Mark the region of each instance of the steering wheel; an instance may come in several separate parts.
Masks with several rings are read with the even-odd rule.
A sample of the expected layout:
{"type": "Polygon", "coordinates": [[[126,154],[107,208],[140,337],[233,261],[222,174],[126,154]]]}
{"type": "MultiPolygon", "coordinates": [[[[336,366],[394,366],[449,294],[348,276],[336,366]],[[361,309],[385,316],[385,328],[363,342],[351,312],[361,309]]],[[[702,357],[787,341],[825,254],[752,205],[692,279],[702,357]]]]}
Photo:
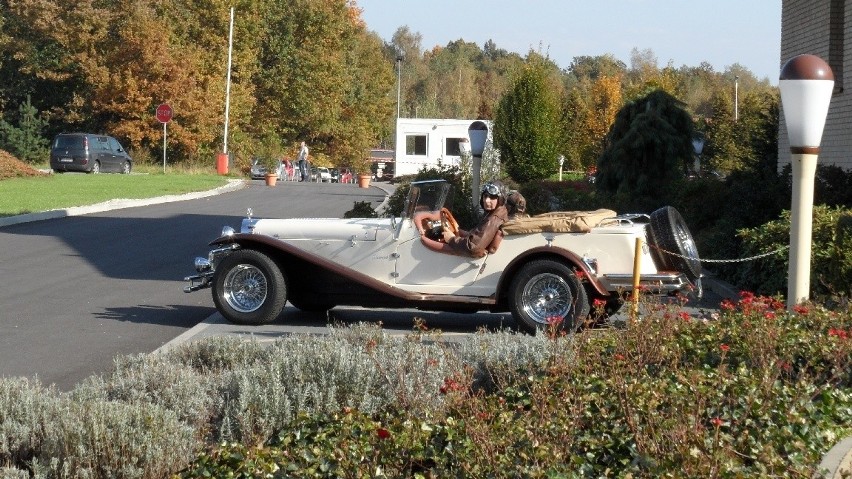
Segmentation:
{"type": "Polygon", "coordinates": [[[459,232],[459,226],[457,222],[450,211],[446,208],[442,208],[440,211],[441,219],[441,225],[443,230],[452,232],[453,235],[457,236],[459,232]]]}

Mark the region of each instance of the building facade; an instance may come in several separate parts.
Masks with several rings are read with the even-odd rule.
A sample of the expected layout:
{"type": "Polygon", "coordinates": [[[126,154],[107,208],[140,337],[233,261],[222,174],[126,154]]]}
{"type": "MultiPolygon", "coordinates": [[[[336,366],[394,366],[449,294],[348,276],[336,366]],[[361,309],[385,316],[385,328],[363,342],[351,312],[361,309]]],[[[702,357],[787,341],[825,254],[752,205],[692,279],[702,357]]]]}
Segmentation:
{"type": "MultiPolygon", "coordinates": [[[[820,57],[830,65],[835,77],[835,86],[824,129],[819,157],[819,164],[833,164],[852,171],[852,87],[849,83],[852,78],[852,0],[782,0],[781,53],[779,70],[789,59],[801,54],[812,54],[820,57]]],[[[783,108],[779,128],[779,168],[790,163],[790,153],[783,108]]]]}

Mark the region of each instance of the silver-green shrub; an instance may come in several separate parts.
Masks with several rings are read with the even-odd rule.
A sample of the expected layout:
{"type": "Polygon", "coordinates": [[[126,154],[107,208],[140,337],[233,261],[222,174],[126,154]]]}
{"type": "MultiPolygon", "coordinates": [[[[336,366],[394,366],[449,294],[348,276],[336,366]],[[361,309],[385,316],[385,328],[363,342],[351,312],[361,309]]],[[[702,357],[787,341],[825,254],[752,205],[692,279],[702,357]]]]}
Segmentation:
{"type": "Polygon", "coordinates": [[[54,434],[45,438],[40,450],[34,461],[34,470],[39,476],[47,477],[160,479],[167,476],[187,463],[199,449],[199,444],[191,427],[180,421],[174,413],[152,404],[128,404],[111,401],[88,401],[78,402],[58,397],[53,403],[54,407],[44,419],[53,423],[54,434]]]}
{"type": "Polygon", "coordinates": [[[327,336],[296,335],[263,344],[234,337],[208,339],[181,345],[159,354],[118,357],[110,374],[89,378],[67,394],[26,379],[0,379],[0,464],[8,467],[2,474],[15,476],[27,467],[35,477],[147,478],[164,477],[183,468],[205,448],[226,440],[258,445],[286,429],[300,416],[333,414],[350,409],[369,415],[401,413],[426,420],[441,418],[446,412],[445,385],[467,383],[465,377],[479,380],[480,385],[504,381],[557,359],[570,361],[570,337],[554,339],[503,332],[473,335],[451,342],[438,331],[419,329],[405,335],[389,335],[376,324],[329,328],[327,336]]]}
{"type": "Polygon", "coordinates": [[[213,416],[218,415],[219,401],[217,388],[218,374],[206,374],[186,364],[182,364],[165,355],[136,355],[115,358],[113,371],[106,377],[90,377],[71,392],[71,398],[80,401],[94,400],[117,401],[142,407],[148,404],[164,408],[175,413],[178,419],[191,425],[200,431],[205,431],[213,416]]]}
{"type": "Polygon", "coordinates": [[[442,382],[458,364],[446,347],[433,340],[426,342],[421,334],[396,337],[385,334],[380,329],[357,326],[353,328],[332,328],[328,336],[292,336],[281,339],[266,347],[267,354],[263,363],[230,372],[223,384],[224,411],[220,431],[222,440],[262,440],[285,427],[298,413],[319,414],[354,408],[369,414],[389,408],[405,409],[414,414],[428,414],[441,408],[441,397],[437,393],[442,382]]]}
{"type": "Polygon", "coordinates": [[[44,419],[50,409],[56,395],[56,389],[44,387],[38,380],[32,380],[24,378],[0,378],[0,465],[11,463],[20,463],[30,460],[41,448],[46,435],[53,433],[44,419]]]}

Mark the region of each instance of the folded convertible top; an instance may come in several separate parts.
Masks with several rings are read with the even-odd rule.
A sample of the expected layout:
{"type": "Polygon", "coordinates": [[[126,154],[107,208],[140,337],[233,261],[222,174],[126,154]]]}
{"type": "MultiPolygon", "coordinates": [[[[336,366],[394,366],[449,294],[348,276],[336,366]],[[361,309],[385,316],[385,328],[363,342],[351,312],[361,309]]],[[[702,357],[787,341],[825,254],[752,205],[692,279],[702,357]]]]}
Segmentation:
{"type": "Polygon", "coordinates": [[[615,211],[607,209],[599,209],[594,211],[549,212],[530,217],[514,218],[504,223],[502,228],[505,235],[545,232],[589,232],[592,228],[610,220],[614,222],[617,215],[615,211]]]}

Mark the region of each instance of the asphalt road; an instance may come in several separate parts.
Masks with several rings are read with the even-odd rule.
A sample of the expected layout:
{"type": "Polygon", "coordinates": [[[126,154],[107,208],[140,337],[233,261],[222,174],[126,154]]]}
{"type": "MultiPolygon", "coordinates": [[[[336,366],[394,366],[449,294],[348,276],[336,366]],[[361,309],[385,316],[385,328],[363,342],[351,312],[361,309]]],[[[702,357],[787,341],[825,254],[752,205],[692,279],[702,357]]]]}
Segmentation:
{"type": "Polygon", "coordinates": [[[353,207],[354,201],[371,201],[376,207],[385,199],[385,192],[378,188],[361,189],[349,184],[284,183],[270,189],[259,181],[250,181],[245,188],[215,196],[119,209],[113,204],[93,209],[93,213],[0,226],[0,336],[0,376],[36,378],[66,391],[90,375],[108,372],[116,355],[148,353],[163,346],[215,313],[209,291],[184,294],[182,277],[193,273],[192,258],[206,255],[208,242],[218,236],[223,225],[238,227],[249,206],[257,217],[340,217],[353,207]]]}

